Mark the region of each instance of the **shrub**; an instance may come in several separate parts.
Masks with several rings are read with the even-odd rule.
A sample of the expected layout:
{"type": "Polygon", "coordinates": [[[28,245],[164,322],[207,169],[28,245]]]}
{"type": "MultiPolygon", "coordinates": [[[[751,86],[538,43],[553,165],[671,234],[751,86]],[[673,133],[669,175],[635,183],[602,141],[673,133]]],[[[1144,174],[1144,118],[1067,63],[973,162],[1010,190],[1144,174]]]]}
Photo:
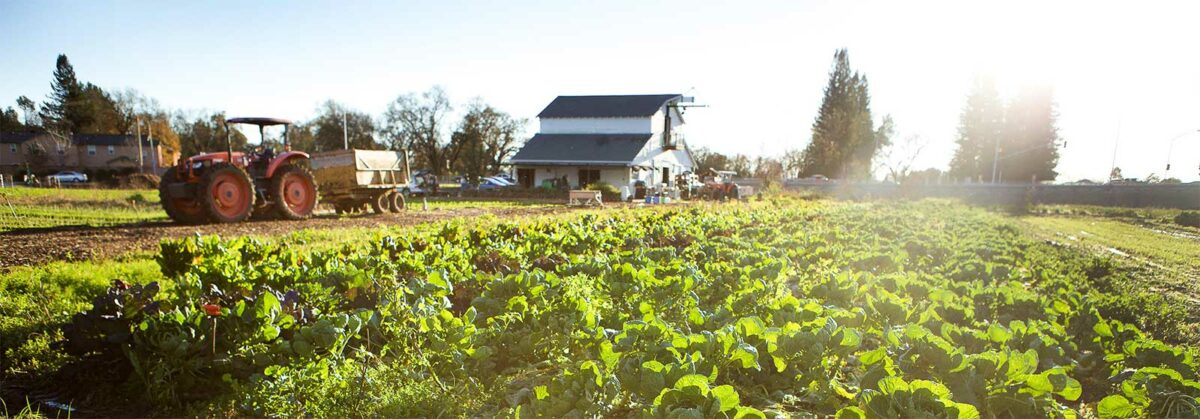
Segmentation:
{"type": "Polygon", "coordinates": [[[588,185],[584,188],[585,190],[600,191],[605,194],[620,195],[620,190],[615,186],[606,182],[595,182],[588,185]]]}
{"type": "Polygon", "coordinates": [[[1175,217],[1174,222],[1179,225],[1200,228],[1200,212],[1194,211],[1184,211],[1179,214],[1175,217]]]}
{"type": "Polygon", "coordinates": [[[621,200],[621,191],[615,186],[605,182],[595,182],[584,187],[585,190],[600,191],[602,196],[602,200],[609,202],[615,202],[621,200]]]}

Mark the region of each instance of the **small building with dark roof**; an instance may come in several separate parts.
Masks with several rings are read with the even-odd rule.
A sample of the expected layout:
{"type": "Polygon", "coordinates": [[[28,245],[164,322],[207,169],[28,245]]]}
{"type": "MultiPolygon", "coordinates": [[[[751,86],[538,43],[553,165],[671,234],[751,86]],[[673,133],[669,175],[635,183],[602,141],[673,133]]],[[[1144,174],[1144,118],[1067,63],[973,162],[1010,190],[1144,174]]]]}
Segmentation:
{"type": "Polygon", "coordinates": [[[115,173],[136,171],[139,167],[139,152],[141,167],[147,171],[160,172],[162,168],[171,166],[178,158],[179,152],[164,147],[158,142],[143,137],[140,148],[136,136],[119,134],[74,134],[67,138],[60,138],[46,132],[0,132],[0,173],[15,174],[28,169],[42,174],[62,170],[73,170],[93,174],[103,172],[115,173]]]}
{"type": "Polygon", "coordinates": [[[679,175],[693,173],[695,165],[684,138],[682,128],[684,122],[680,103],[690,100],[679,94],[655,94],[647,95],[558,96],[539,115],[539,131],[508,162],[515,167],[518,183],[525,187],[536,187],[565,179],[570,188],[577,189],[598,182],[609,183],[622,192],[622,198],[630,197],[639,183],[650,189],[658,188],[673,189],[679,175]]]}

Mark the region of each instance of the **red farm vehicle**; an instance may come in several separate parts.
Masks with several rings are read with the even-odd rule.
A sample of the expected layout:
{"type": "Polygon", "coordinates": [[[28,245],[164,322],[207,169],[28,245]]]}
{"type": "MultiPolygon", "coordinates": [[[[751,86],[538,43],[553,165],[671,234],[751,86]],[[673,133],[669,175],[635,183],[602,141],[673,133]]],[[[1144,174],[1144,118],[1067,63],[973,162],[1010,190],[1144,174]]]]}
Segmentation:
{"type": "Polygon", "coordinates": [[[697,194],[699,196],[707,199],[720,201],[727,200],[736,200],[748,197],[753,194],[753,188],[748,186],[740,186],[732,181],[738,174],[733,171],[723,171],[711,169],[712,175],[707,177],[704,181],[697,194]]]}
{"type": "Polygon", "coordinates": [[[234,151],[231,134],[227,135],[225,151],[206,153],[190,157],[166,171],[162,177],[159,190],[162,207],[175,222],[187,224],[240,222],[254,216],[274,216],[293,220],[306,219],[312,215],[318,204],[318,187],[308,167],[309,157],[308,153],[290,150],[287,133],[290,121],[273,118],[232,118],[225,121],[226,133],[231,133],[230,124],[245,124],[257,126],[261,137],[266,127],[283,126],[283,151],[278,154],[264,142],[254,151],[234,151]]]}

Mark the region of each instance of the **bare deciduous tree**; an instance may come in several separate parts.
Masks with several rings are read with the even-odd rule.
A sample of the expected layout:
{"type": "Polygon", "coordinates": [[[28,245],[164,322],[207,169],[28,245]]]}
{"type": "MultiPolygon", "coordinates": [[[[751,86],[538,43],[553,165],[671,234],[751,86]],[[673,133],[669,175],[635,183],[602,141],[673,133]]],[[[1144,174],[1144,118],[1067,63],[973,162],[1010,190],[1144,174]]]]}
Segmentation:
{"type": "Polygon", "coordinates": [[[891,180],[897,182],[902,182],[909,176],[912,171],[912,167],[923,151],[929,142],[917,134],[906,136],[903,141],[892,145],[885,149],[881,156],[881,164],[884,170],[886,170],[885,180],[891,180]]]}
{"type": "Polygon", "coordinates": [[[442,174],[446,171],[448,162],[447,151],[443,146],[443,120],[452,108],[445,92],[440,86],[436,86],[421,94],[410,93],[400,96],[389,104],[384,114],[383,127],[382,131],[391,149],[407,149],[412,151],[416,160],[424,163],[435,174],[442,174]]]}

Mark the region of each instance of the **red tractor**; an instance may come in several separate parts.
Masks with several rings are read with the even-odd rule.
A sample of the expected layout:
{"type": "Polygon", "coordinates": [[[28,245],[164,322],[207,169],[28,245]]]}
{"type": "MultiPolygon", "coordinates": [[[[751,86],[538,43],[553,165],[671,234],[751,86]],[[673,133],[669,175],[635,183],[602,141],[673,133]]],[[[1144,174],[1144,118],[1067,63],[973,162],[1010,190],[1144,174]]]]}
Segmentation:
{"type": "Polygon", "coordinates": [[[318,203],[318,188],[308,167],[309,154],[290,150],[287,133],[290,121],[273,118],[234,118],[225,120],[226,136],[226,151],[200,154],[188,158],[165,172],[159,186],[160,200],[165,211],[176,223],[197,224],[207,222],[227,223],[244,221],[252,216],[275,216],[293,220],[306,219],[312,215],[318,203]],[[234,151],[230,128],[230,124],[245,124],[257,126],[263,139],[265,127],[283,125],[283,152],[277,154],[265,142],[254,151],[234,151]]]}

